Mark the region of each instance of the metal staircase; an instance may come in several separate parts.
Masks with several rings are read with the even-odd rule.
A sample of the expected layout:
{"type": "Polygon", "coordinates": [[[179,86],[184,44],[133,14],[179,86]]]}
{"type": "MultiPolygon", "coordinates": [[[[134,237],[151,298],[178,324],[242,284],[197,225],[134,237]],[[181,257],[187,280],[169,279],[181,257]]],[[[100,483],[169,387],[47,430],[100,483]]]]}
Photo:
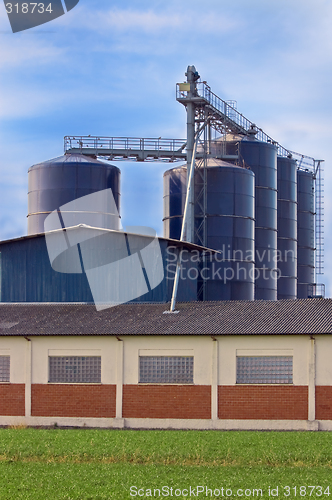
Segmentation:
{"type": "Polygon", "coordinates": [[[316,274],[320,275],[324,274],[323,269],[324,271],[324,173],[322,161],[317,161],[315,165],[315,209],[316,213],[315,222],[316,255],[315,264],[316,270],[316,274]]]}

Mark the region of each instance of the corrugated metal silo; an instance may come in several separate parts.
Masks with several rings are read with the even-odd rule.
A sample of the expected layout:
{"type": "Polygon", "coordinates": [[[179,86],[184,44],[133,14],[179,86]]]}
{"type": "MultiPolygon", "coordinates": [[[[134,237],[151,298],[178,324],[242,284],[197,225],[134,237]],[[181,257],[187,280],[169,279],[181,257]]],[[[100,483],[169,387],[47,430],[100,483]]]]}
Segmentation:
{"type": "MultiPolygon", "coordinates": [[[[29,185],[28,194],[28,235],[44,232],[44,220],[51,212],[76,199],[100,191],[111,188],[113,193],[115,204],[119,212],[120,206],[120,170],[116,167],[80,154],[72,154],[63,156],[32,166],[28,172],[29,185]]],[[[94,211],[89,207],[86,213],[86,224],[109,229],[119,229],[119,219],[118,214],[111,213],[113,209],[105,213],[94,211]]]]}
{"type": "Polygon", "coordinates": [[[311,171],[297,170],[297,178],[298,220],[297,224],[298,236],[298,251],[297,274],[298,278],[297,293],[298,298],[308,298],[309,285],[315,284],[315,232],[314,177],[311,171]]]}
{"type": "MultiPolygon", "coordinates": [[[[277,279],[276,264],[275,260],[277,252],[277,147],[270,143],[261,142],[254,139],[243,138],[237,142],[237,146],[239,155],[239,162],[249,167],[255,174],[255,260],[256,263],[255,268],[256,277],[255,282],[255,299],[277,300],[277,279]]],[[[234,141],[228,141],[226,150],[233,154],[234,150],[234,141]]]]}
{"type": "Polygon", "coordinates": [[[287,157],[278,157],[277,164],[278,186],[278,259],[277,266],[279,270],[279,277],[277,285],[278,293],[278,300],[283,299],[296,299],[297,295],[297,165],[294,159],[287,157]]]}
{"type": "Polygon", "coordinates": [[[164,238],[180,239],[182,223],[182,217],[184,210],[186,194],[187,170],[186,164],[169,170],[164,173],[164,196],[163,194],[164,206],[163,210],[164,218],[163,220],[164,224],[164,238]]]}
{"type": "MultiPolygon", "coordinates": [[[[205,300],[254,300],[254,174],[250,170],[235,166],[219,160],[209,159],[207,166],[207,247],[220,251],[220,255],[215,257],[209,256],[204,263],[205,269],[200,278],[205,280],[206,291],[205,300]]],[[[180,167],[164,172],[164,236],[171,238],[178,239],[180,235],[186,190],[186,167],[180,167]]],[[[195,201],[195,223],[199,225],[199,206],[195,201]]],[[[195,176],[196,186],[195,199],[197,200],[199,185],[198,172],[195,176]]]]}

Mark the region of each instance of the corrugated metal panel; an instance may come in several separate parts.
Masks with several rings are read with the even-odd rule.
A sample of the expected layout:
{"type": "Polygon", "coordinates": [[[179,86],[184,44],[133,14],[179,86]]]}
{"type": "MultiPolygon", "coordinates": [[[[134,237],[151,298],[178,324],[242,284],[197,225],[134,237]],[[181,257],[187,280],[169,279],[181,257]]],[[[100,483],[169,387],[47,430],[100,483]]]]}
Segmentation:
{"type": "Polygon", "coordinates": [[[1,250],[3,267],[2,278],[2,302],[93,302],[92,297],[85,274],[65,274],[55,272],[51,267],[44,236],[40,236],[35,238],[1,244],[1,250]]]}
{"type": "MultiPolygon", "coordinates": [[[[70,274],[54,271],[51,266],[44,235],[0,243],[2,265],[1,282],[1,302],[82,302],[93,303],[93,299],[85,273],[75,274],[70,274]]],[[[137,298],[135,302],[165,302],[170,301],[171,297],[177,256],[182,247],[176,248],[171,240],[159,239],[164,267],[165,278],[157,287],[141,297],[137,298]]],[[[197,282],[193,271],[197,265],[197,258],[191,262],[190,256],[192,251],[196,255],[198,251],[189,246],[187,252],[180,281],[178,294],[179,300],[186,301],[196,300],[197,294],[197,282]]],[[[98,251],[92,245],[91,252],[98,251]]],[[[83,227],[82,231],[89,231],[83,227]]],[[[137,236],[131,236],[133,240],[137,236]]]]}

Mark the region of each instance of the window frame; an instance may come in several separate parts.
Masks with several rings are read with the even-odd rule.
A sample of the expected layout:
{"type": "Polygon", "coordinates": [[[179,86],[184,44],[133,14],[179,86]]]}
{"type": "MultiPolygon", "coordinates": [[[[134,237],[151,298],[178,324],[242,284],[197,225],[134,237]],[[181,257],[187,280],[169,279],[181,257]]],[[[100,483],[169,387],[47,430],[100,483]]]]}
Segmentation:
{"type": "MultiPolygon", "coordinates": [[[[260,386],[265,385],[279,386],[282,385],[289,386],[294,385],[294,358],[292,350],[236,350],[236,358],[235,369],[236,385],[256,385],[260,386]],[[250,380],[244,381],[239,381],[239,374],[238,359],[240,358],[275,358],[289,358],[291,361],[291,372],[290,377],[286,370],[286,376],[291,381],[278,381],[278,373],[274,373],[272,376],[269,374],[263,373],[262,378],[265,377],[265,379],[270,378],[270,380],[262,381],[255,381],[251,382],[250,380]],[[276,380],[272,381],[274,377],[276,380]]],[[[265,368],[267,369],[270,367],[266,366],[265,368]]]]}
{"type": "MultiPolygon", "coordinates": [[[[0,384],[6,384],[10,383],[10,378],[11,380],[10,374],[11,366],[10,353],[5,351],[0,351],[0,363],[2,359],[3,361],[5,357],[7,360],[8,358],[8,367],[5,367],[6,370],[8,370],[8,380],[0,380],[0,384]]],[[[1,368],[3,368],[2,366],[1,368]]]]}
{"type": "Polygon", "coordinates": [[[82,353],[74,353],[57,355],[48,353],[48,384],[65,385],[101,385],[102,375],[102,359],[101,355],[94,355],[82,353]],[[76,358],[76,361],[81,360],[88,358],[93,358],[99,360],[99,365],[97,369],[99,370],[99,380],[91,382],[89,381],[81,381],[75,380],[67,381],[51,380],[51,359],[60,359],[65,360],[70,358],[76,358]]]}
{"type": "Polygon", "coordinates": [[[140,351],[138,359],[138,384],[141,385],[194,385],[194,365],[195,367],[194,359],[194,355],[192,351],[189,351],[189,353],[169,351],[164,352],[158,351],[152,351],[147,354],[146,351],[140,351]],[[185,381],[157,381],[159,380],[145,381],[147,380],[142,381],[141,366],[141,359],[146,358],[154,359],[158,362],[157,360],[163,358],[177,358],[188,359],[192,360],[190,373],[191,379],[189,382],[185,381]]]}

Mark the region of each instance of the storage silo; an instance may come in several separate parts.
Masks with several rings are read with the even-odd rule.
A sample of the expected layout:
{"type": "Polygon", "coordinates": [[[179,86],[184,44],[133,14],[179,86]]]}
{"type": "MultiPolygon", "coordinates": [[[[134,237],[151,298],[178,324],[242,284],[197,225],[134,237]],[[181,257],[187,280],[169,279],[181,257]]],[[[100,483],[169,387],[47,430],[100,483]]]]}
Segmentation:
{"type": "Polygon", "coordinates": [[[187,166],[183,165],[169,170],[164,173],[164,189],[163,200],[164,204],[163,211],[164,217],[163,221],[164,233],[164,238],[170,238],[179,240],[181,235],[182,222],[182,218],[184,210],[186,196],[187,166]]]}
{"type": "Polygon", "coordinates": [[[238,154],[237,164],[251,168],[255,175],[255,299],[277,300],[277,271],[276,267],[277,243],[277,146],[271,143],[262,142],[255,139],[256,130],[254,126],[247,137],[230,135],[224,140],[215,142],[212,146],[212,154],[218,154],[218,149],[231,155],[238,154]]]}
{"type": "Polygon", "coordinates": [[[80,154],[69,154],[37,164],[31,167],[28,172],[28,235],[44,233],[44,220],[51,212],[72,201],[87,195],[111,188],[113,193],[114,202],[108,204],[104,211],[88,206],[83,218],[78,216],[77,220],[91,226],[112,229],[119,229],[120,191],[120,170],[114,166],[80,154]]]}
{"type": "Polygon", "coordinates": [[[277,284],[277,294],[278,300],[283,299],[297,299],[297,165],[296,160],[290,157],[278,157],[277,162],[278,194],[278,211],[277,215],[278,221],[278,236],[277,240],[278,246],[278,259],[277,266],[279,270],[279,276],[277,284]]]}
{"type": "Polygon", "coordinates": [[[297,294],[297,298],[308,298],[310,285],[315,284],[315,205],[314,176],[312,171],[297,169],[297,188],[298,210],[297,216],[298,246],[297,277],[298,277],[297,294]]]}
{"type": "MultiPolygon", "coordinates": [[[[209,255],[203,264],[204,271],[198,279],[205,282],[205,300],[254,300],[254,175],[252,171],[219,160],[209,159],[207,163],[206,177],[207,181],[207,208],[206,212],[207,234],[206,246],[212,249],[219,250],[220,254],[215,256],[209,255]]],[[[182,221],[186,192],[186,165],[164,172],[164,236],[170,238],[179,239],[181,231],[182,221]]],[[[197,202],[197,198],[199,187],[199,174],[196,170],[195,177],[195,227],[201,222],[201,211],[197,202]]]]}

